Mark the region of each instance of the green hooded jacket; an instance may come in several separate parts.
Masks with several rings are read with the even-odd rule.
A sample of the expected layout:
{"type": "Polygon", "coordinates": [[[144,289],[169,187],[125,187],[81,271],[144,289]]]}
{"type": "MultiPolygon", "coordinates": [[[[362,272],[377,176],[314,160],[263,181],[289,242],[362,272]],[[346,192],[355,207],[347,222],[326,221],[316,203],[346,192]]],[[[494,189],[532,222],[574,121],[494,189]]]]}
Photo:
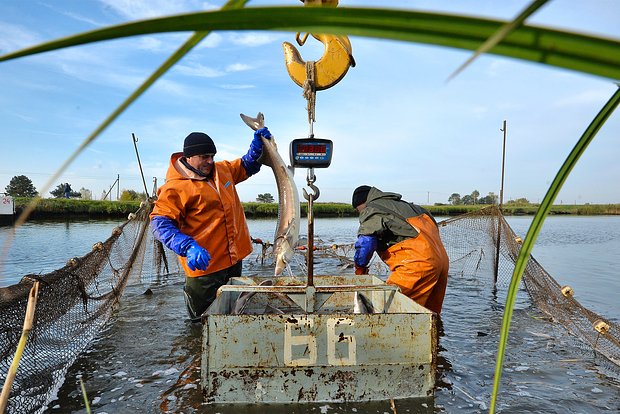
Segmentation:
{"type": "Polygon", "coordinates": [[[373,235],[377,237],[378,241],[378,251],[382,251],[386,250],[393,245],[409,238],[413,238],[418,236],[418,231],[405,220],[408,218],[426,214],[435,222],[434,217],[425,209],[418,205],[402,200],[402,195],[390,192],[383,192],[375,187],[371,187],[366,202],[366,206],[361,212],[359,218],[360,225],[358,231],[358,235],[373,235]]]}

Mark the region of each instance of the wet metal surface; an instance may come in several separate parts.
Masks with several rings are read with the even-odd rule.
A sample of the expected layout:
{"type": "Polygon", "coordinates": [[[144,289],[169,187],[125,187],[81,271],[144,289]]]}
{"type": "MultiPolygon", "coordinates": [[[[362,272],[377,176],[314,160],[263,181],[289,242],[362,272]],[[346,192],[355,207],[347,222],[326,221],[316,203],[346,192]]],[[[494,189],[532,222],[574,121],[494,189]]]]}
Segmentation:
{"type": "MultiPolygon", "coordinates": [[[[249,314],[231,314],[236,300],[244,289],[242,285],[236,285],[234,289],[223,290],[203,319],[203,332],[201,382],[207,403],[276,403],[368,401],[431,396],[434,388],[436,352],[436,336],[433,329],[433,314],[393,289],[384,290],[382,281],[371,276],[315,277],[317,291],[330,294],[317,313],[284,313],[273,304],[273,312],[266,307],[273,292],[289,293],[290,287],[278,286],[247,289],[256,293],[245,306],[249,314]],[[375,309],[385,309],[386,295],[392,299],[385,313],[355,313],[354,304],[356,281],[367,293],[367,297],[375,309]]],[[[251,282],[251,279],[243,278],[232,283],[251,282]]]]}

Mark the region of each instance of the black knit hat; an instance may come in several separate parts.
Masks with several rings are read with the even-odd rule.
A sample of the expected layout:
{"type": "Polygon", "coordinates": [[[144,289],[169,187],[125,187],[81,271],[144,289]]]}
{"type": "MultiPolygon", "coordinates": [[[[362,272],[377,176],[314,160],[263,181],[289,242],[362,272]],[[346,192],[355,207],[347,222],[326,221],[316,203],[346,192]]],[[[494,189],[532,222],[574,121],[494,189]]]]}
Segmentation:
{"type": "Polygon", "coordinates": [[[371,187],[367,185],[363,185],[356,188],[353,193],[352,200],[352,204],[353,208],[356,208],[360,205],[366,202],[371,187]]]}
{"type": "Polygon", "coordinates": [[[210,154],[216,154],[216,149],[215,145],[213,141],[207,134],[200,132],[192,132],[185,138],[184,143],[183,152],[185,157],[189,157],[197,155],[210,154]]]}

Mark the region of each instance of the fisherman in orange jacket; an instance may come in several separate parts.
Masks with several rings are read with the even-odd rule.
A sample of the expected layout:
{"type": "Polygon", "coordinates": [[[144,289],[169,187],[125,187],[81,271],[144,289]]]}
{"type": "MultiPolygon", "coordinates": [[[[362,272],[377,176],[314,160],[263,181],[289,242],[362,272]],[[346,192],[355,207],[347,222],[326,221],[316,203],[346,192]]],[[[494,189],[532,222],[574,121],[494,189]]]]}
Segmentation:
{"type": "Polygon", "coordinates": [[[202,314],[215,299],[218,288],[228,282],[230,278],[240,276],[242,272],[242,259],[251,253],[252,245],[243,209],[236,190],[236,185],[259,171],[261,165],[258,161],[262,153],[263,146],[261,137],[272,138],[267,127],[256,130],[247,155],[231,161],[214,161],[216,150],[214,142],[206,133],[192,132],[184,140],[183,152],[172,154],[166,177],[166,183],[158,189],[156,202],[151,215],[151,228],[156,238],[177,254],[186,275],[184,290],[187,309],[192,321],[199,321],[202,314]]]}
{"type": "Polygon", "coordinates": [[[369,262],[374,252],[390,267],[391,273],[386,283],[398,286],[403,294],[432,311],[440,314],[447,284],[449,260],[441,240],[436,222],[431,213],[416,204],[405,202],[400,194],[385,192],[369,186],[359,186],[353,193],[352,204],[360,213],[359,219],[360,223],[354,258],[356,274],[367,274],[369,262]]]}

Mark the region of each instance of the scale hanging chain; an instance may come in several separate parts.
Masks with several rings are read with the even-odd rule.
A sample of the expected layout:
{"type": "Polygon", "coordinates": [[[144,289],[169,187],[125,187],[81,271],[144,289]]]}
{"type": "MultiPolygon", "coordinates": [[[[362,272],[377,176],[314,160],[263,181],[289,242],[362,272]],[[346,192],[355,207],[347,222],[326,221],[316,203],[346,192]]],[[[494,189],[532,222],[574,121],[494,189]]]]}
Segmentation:
{"type": "Polygon", "coordinates": [[[307,101],[307,105],[309,128],[309,137],[313,137],[313,124],[315,121],[315,113],[316,93],[315,70],[315,61],[306,61],[306,78],[303,85],[303,96],[307,101]]]}
{"type": "Polygon", "coordinates": [[[312,188],[315,181],[316,181],[316,177],[314,173],[314,168],[308,168],[307,171],[307,185],[312,188]]]}

